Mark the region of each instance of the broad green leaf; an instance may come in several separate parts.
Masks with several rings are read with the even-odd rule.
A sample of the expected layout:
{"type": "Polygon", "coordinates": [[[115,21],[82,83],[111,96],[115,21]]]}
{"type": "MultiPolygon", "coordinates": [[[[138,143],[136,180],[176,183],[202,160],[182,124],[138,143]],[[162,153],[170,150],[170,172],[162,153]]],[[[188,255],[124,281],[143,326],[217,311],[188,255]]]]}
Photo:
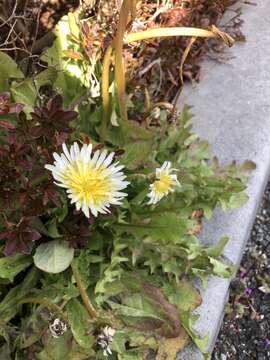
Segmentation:
{"type": "Polygon", "coordinates": [[[44,317],[44,307],[38,306],[37,308],[33,308],[31,315],[22,322],[19,335],[16,340],[16,342],[21,350],[28,347],[39,341],[44,333],[48,328],[48,317],[44,317]]]}
{"type": "Polygon", "coordinates": [[[123,156],[121,158],[121,163],[125,165],[128,169],[133,170],[140,166],[142,166],[146,161],[149,162],[150,158],[150,154],[153,153],[152,146],[153,146],[151,142],[149,141],[136,141],[125,146],[125,152],[123,156]]]}
{"type": "Polygon", "coordinates": [[[201,297],[199,292],[191,283],[186,281],[187,280],[183,280],[176,284],[169,283],[163,285],[163,291],[166,296],[172,304],[176,305],[179,310],[184,311],[191,311],[197,308],[201,303],[201,297]]]}
{"type": "Polygon", "coordinates": [[[149,130],[149,129],[144,128],[146,127],[139,124],[135,121],[123,122],[122,120],[120,126],[121,129],[119,130],[123,131],[125,139],[127,142],[127,144],[131,142],[132,141],[136,141],[140,140],[145,141],[153,141],[155,132],[154,133],[154,129],[149,130]]]}
{"type": "Polygon", "coordinates": [[[229,208],[238,208],[242,206],[247,202],[248,198],[247,194],[243,192],[234,194],[231,196],[228,204],[229,208]]]}
{"type": "Polygon", "coordinates": [[[13,96],[16,102],[23,103],[25,106],[24,111],[29,114],[33,109],[36,103],[37,95],[40,87],[46,84],[53,84],[57,76],[57,71],[52,67],[50,67],[40,73],[36,76],[32,78],[27,78],[21,82],[17,82],[13,81],[10,89],[13,96]]]}
{"type": "Polygon", "coordinates": [[[36,217],[31,221],[31,224],[34,228],[35,229],[40,233],[43,235],[50,236],[47,229],[43,223],[40,218],[36,217]]]}
{"type": "Polygon", "coordinates": [[[110,347],[111,347],[112,350],[117,352],[117,353],[121,354],[125,353],[126,349],[125,343],[126,344],[128,340],[128,335],[126,331],[117,330],[113,338],[113,341],[110,347]]]}
{"type": "Polygon", "coordinates": [[[150,217],[137,222],[125,224],[120,223],[114,226],[119,232],[121,234],[126,233],[130,233],[137,237],[148,236],[158,240],[161,239],[171,241],[178,241],[185,233],[188,227],[189,221],[186,219],[184,219],[172,212],[165,212],[161,214],[154,214],[150,217]]]}
{"type": "Polygon", "coordinates": [[[46,223],[48,230],[48,235],[52,238],[60,238],[61,236],[61,235],[58,230],[58,224],[56,218],[53,218],[47,225],[46,223]]]}
{"type": "Polygon", "coordinates": [[[80,34],[80,28],[77,21],[76,16],[71,12],[69,12],[68,15],[68,22],[70,33],[78,38],[79,38],[80,34]]]}
{"type": "Polygon", "coordinates": [[[203,289],[206,289],[208,284],[209,271],[200,269],[194,268],[191,269],[193,275],[194,275],[201,280],[201,284],[203,289]]]}
{"type": "MultiPolygon", "coordinates": [[[[114,268],[115,267],[108,266],[103,273],[103,275],[97,283],[95,287],[95,294],[106,294],[107,288],[109,285],[109,289],[111,284],[117,282],[117,281],[120,277],[123,271],[119,266],[114,268]]],[[[98,302],[100,301],[97,296],[96,301],[98,302]]],[[[117,285],[117,289],[119,288],[117,285]]]]}
{"type": "Polygon", "coordinates": [[[32,268],[28,273],[22,282],[22,283],[12,288],[0,303],[0,320],[7,322],[16,315],[21,306],[20,302],[36,285],[40,277],[40,272],[37,268],[32,268]]]}
{"type": "Polygon", "coordinates": [[[197,321],[198,317],[197,315],[192,315],[188,312],[183,311],[180,313],[181,321],[181,322],[183,326],[193,341],[197,346],[199,349],[203,354],[206,360],[208,358],[208,354],[206,353],[206,349],[208,344],[209,338],[209,336],[200,337],[200,336],[193,328],[193,324],[197,321]]]}
{"type": "Polygon", "coordinates": [[[10,78],[14,78],[23,79],[24,77],[23,73],[19,69],[17,63],[9,56],[3,52],[0,51],[0,91],[8,91],[9,89],[9,80],[10,78]]]}
{"type": "Polygon", "coordinates": [[[206,249],[207,254],[212,257],[219,257],[222,253],[225,247],[229,240],[229,238],[228,236],[224,236],[220,238],[220,239],[217,243],[210,247],[206,249]]]}
{"type": "Polygon", "coordinates": [[[5,360],[12,360],[11,356],[11,352],[10,352],[8,344],[5,344],[0,347],[0,359],[5,360]]]}
{"type": "Polygon", "coordinates": [[[34,262],[37,267],[42,270],[49,273],[59,273],[67,269],[71,263],[73,259],[74,253],[74,249],[69,246],[69,243],[63,240],[54,240],[49,242],[41,244],[37,247],[36,252],[34,256],[34,262]]]}
{"type": "Polygon", "coordinates": [[[71,348],[71,334],[68,330],[65,334],[57,338],[50,336],[49,337],[43,351],[41,353],[37,354],[37,359],[40,360],[64,360],[68,359],[69,352],[71,348]]]}
{"type": "Polygon", "coordinates": [[[210,257],[210,261],[213,266],[213,272],[215,275],[227,278],[231,277],[232,275],[233,270],[232,267],[231,267],[216,259],[210,257]]]}
{"type": "Polygon", "coordinates": [[[150,305],[148,301],[143,299],[141,295],[137,294],[132,297],[128,299],[128,305],[123,305],[115,303],[111,301],[108,301],[108,302],[116,314],[122,316],[134,318],[151,318],[156,319],[164,322],[164,318],[158,314],[158,309],[155,309],[153,305],[150,305]],[[138,297],[139,299],[141,301],[138,301],[138,297]]]}
{"type": "Polygon", "coordinates": [[[32,259],[31,256],[20,254],[17,253],[6,257],[0,258],[0,278],[7,279],[12,282],[13,282],[15,276],[19,273],[25,269],[32,263],[32,259]]]}
{"type": "Polygon", "coordinates": [[[93,345],[94,339],[93,337],[89,335],[89,316],[86,310],[82,304],[76,299],[71,299],[67,305],[67,309],[70,327],[73,335],[76,341],[82,348],[87,349],[91,349],[93,345]]]}
{"type": "Polygon", "coordinates": [[[136,350],[130,350],[123,354],[119,354],[118,356],[118,360],[144,360],[145,358],[143,354],[144,353],[137,353],[136,350]]]}

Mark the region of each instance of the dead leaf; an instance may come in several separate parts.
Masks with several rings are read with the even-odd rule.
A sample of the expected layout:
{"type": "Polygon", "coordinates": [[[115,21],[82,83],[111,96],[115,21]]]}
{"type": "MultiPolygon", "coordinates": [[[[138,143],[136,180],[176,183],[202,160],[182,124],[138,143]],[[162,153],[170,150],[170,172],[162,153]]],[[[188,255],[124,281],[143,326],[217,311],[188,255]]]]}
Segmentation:
{"type": "Polygon", "coordinates": [[[189,344],[190,340],[189,336],[188,335],[185,330],[181,327],[180,333],[177,337],[173,338],[169,338],[161,340],[161,341],[156,358],[156,360],[175,360],[176,356],[179,351],[184,349],[185,346],[189,344]]]}

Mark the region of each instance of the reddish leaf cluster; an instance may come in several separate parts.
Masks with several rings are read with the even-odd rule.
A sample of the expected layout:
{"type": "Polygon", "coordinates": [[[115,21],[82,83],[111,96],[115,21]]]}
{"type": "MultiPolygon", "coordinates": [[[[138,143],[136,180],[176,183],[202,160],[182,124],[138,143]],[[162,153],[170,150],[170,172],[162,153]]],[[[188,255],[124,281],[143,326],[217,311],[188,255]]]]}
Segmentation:
{"type": "MultiPolygon", "coordinates": [[[[0,94],[0,115],[2,115],[12,113],[20,113],[25,105],[17,103],[16,104],[12,103],[11,102],[10,94],[6,92],[0,94]]],[[[6,123],[8,127],[8,123],[6,121],[6,123]]],[[[4,125],[3,127],[5,127],[4,125]]]]}
{"type": "Polygon", "coordinates": [[[18,224],[13,223],[6,221],[6,229],[0,232],[0,239],[7,239],[5,246],[4,253],[6,256],[11,255],[14,251],[25,253],[30,253],[31,249],[32,242],[38,240],[41,236],[37,231],[32,228],[30,224],[31,218],[22,217],[18,224]]]}
{"type": "Polygon", "coordinates": [[[69,125],[70,121],[76,118],[77,114],[75,111],[67,111],[63,110],[63,100],[60,95],[56,95],[56,96],[49,100],[46,106],[40,108],[36,107],[34,112],[31,114],[33,121],[37,123],[31,130],[32,136],[36,138],[44,137],[49,140],[55,135],[55,131],[61,134],[68,134],[72,131],[69,125]]]}
{"type": "MultiPolygon", "coordinates": [[[[90,234],[89,225],[88,221],[86,219],[80,212],[76,218],[73,214],[67,217],[62,225],[60,229],[62,232],[65,239],[69,242],[72,247],[76,248],[80,248],[84,246],[85,245],[90,234]]],[[[90,223],[92,223],[93,219],[90,219],[90,223]]]]}
{"type": "MultiPolygon", "coordinates": [[[[30,253],[34,241],[38,240],[41,236],[34,226],[37,216],[39,221],[46,222],[54,212],[56,207],[61,207],[60,193],[53,184],[49,174],[44,167],[46,163],[51,162],[51,154],[65,141],[72,131],[70,123],[78,114],[73,111],[67,111],[63,109],[63,100],[61,96],[57,95],[50,99],[46,105],[41,107],[36,107],[31,115],[31,119],[27,119],[22,110],[24,105],[18,104],[12,104],[9,93],[2,93],[0,97],[0,129],[0,240],[5,243],[4,252],[7,256],[16,252],[30,253]],[[8,120],[1,118],[9,113],[8,120]]],[[[75,225],[74,230],[77,234],[86,230],[81,231],[81,225],[75,225]]],[[[71,235],[71,242],[74,246],[76,242],[71,235]]]]}

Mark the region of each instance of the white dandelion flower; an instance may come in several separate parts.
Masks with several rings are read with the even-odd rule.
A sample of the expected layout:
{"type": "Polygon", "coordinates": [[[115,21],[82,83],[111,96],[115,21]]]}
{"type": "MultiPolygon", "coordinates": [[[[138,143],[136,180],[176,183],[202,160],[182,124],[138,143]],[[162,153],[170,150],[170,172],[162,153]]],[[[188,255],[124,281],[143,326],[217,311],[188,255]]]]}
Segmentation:
{"type": "Polygon", "coordinates": [[[85,144],[81,147],[75,142],[68,151],[66,144],[62,144],[63,152],[61,155],[54,153],[53,156],[55,160],[54,165],[46,164],[45,168],[51,171],[56,185],[65,188],[72,204],[75,203],[77,210],[82,210],[86,217],[89,217],[91,212],[95,217],[100,213],[105,214],[110,212],[108,208],[112,205],[120,205],[122,200],[127,194],[121,191],[127,187],[129,182],[125,181],[126,177],[121,170],[125,167],[117,162],[113,163],[114,153],[108,153],[106,149],[102,151],[98,150],[93,152],[91,144],[85,144]]]}
{"type": "Polygon", "coordinates": [[[156,180],[150,186],[150,191],[147,196],[150,198],[148,204],[155,204],[161,200],[164,196],[168,195],[169,192],[173,192],[175,190],[173,189],[176,185],[180,185],[176,174],[172,174],[172,172],[176,170],[171,168],[171,162],[167,161],[165,161],[161,167],[156,169],[156,180]]]}
{"type": "Polygon", "coordinates": [[[105,356],[112,355],[112,352],[110,348],[110,344],[112,343],[114,334],[115,334],[116,330],[108,326],[105,326],[107,327],[101,329],[101,331],[98,335],[97,339],[97,343],[99,346],[103,351],[103,355],[105,356]]]}
{"type": "Polygon", "coordinates": [[[67,331],[67,327],[66,323],[57,318],[49,325],[49,329],[51,334],[54,338],[57,338],[61,336],[67,331]]]}

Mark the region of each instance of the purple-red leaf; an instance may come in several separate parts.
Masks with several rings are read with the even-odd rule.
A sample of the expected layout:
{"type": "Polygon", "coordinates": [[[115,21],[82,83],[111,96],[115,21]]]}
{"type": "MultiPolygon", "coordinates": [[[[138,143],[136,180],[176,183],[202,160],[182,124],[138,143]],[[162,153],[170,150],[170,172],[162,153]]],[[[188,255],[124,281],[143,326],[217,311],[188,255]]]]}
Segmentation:
{"type": "Polygon", "coordinates": [[[31,218],[23,217],[18,224],[10,223],[6,223],[6,229],[0,233],[0,239],[6,239],[6,242],[4,250],[4,254],[7,256],[11,255],[14,252],[19,252],[27,254],[31,252],[32,247],[32,243],[40,238],[41,236],[35,229],[31,228],[31,218]]]}
{"type": "Polygon", "coordinates": [[[56,95],[48,101],[47,107],[50,113],[52,114],[60,108],[64,107],[63,106],[63,99],[61,95],[58,94],[56,95]]]}
{"type": "Polygon", "coordinates": [[[0,120],[0,126],[5,129],[8,130],[13,130],[15,129],[15,125],[10,122],[6,120],[0,120]]]}

